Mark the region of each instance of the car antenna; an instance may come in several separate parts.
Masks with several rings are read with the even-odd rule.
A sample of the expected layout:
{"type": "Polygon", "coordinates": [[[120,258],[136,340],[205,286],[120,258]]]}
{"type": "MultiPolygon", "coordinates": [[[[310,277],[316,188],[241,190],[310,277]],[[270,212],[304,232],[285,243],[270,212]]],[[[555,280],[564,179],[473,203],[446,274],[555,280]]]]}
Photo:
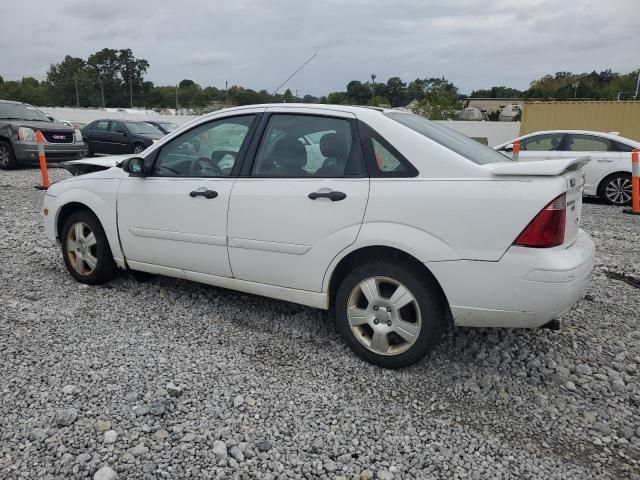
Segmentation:
{"type": "Polygon", "coordinates": [[[318,54],[315,53],[305,62],[289,77],[279,86],[271,93],[271,97],[272,96],[281,88],[292,78],[310,62],[318,54]]]}

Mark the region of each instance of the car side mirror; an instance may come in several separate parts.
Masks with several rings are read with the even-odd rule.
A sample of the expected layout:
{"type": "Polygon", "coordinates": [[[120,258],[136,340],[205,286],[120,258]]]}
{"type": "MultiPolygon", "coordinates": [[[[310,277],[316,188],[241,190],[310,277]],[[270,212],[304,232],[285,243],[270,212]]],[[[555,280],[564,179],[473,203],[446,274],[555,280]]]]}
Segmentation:
{"type": "Polygon", "coordinates": [[[119,129],[115,131],[117,132],[115,133],[123,134],[121,135],[127,136],[127,132],[123,130],[119,129]]]}
{"type": "Polygon", "coordinates": [[[132,177],[147,177],[148,171],[145,165],[143,158],[139,157],[133,157],[123,161],[120,167],[132,177]]]}

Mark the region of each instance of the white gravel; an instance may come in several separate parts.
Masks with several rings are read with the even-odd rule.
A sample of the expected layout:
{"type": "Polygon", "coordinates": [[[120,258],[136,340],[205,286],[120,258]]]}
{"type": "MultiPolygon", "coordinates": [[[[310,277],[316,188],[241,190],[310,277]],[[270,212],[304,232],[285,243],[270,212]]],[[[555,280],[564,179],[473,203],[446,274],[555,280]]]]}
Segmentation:
{"type": "MultiPolygon", "coordinates": [[[[325,313],[303,307],[159,276],[141,284],[125,274],[104,286],[85,287],[72,280],[65,270],[59,251],[43,235],[40,216],[42,194],[32,187],[40,181],[36,169],[0,173],[0,478],[262,478],[346,478],[350,479],[451,478],[640,478],[640,290],[630,284],[640,278],[640,217],[624,216],[619,209],[593,202],[585,204],[583,226],[594,236],[598,249],[596,273],[585,298],[561,317],[561,331],[454,329],[430,358],[406,371],[385,371],[359,361],[341,342],[325,313]]],[[[54,181],[67,175],[56,168],[50,172],[54,181]]]]}

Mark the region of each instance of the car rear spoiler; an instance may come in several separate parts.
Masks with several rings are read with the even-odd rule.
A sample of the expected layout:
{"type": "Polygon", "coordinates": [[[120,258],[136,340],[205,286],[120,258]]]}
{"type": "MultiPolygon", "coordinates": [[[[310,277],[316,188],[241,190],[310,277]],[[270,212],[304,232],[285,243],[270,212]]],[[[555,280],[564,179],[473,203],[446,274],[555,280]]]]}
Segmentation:
{"type": "Polygon", "coordinates": [[[485,165],[493,175],[500,176],[554,176],[561,175],[567,172],[578,170],[591,161],[591,156],[582,156],[582,157],[566,159],[554,159],[527,161],[517,161],[494,163],[485,165]]]}

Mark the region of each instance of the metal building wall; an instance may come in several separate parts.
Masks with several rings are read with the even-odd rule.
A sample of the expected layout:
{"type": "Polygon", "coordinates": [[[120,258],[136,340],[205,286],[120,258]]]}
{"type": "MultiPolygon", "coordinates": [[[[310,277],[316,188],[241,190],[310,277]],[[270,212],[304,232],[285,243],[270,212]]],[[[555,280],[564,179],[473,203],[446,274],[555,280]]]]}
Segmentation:
{"type": "Polygon", "coordinates": [[[575,129],[607,132],[618,131],[621,136],[640,141],[640,101],[579,101],[571,102],[529,102],[525,103],[521,120],[520,135],[542,130],[565,129],[575,129]]]}

